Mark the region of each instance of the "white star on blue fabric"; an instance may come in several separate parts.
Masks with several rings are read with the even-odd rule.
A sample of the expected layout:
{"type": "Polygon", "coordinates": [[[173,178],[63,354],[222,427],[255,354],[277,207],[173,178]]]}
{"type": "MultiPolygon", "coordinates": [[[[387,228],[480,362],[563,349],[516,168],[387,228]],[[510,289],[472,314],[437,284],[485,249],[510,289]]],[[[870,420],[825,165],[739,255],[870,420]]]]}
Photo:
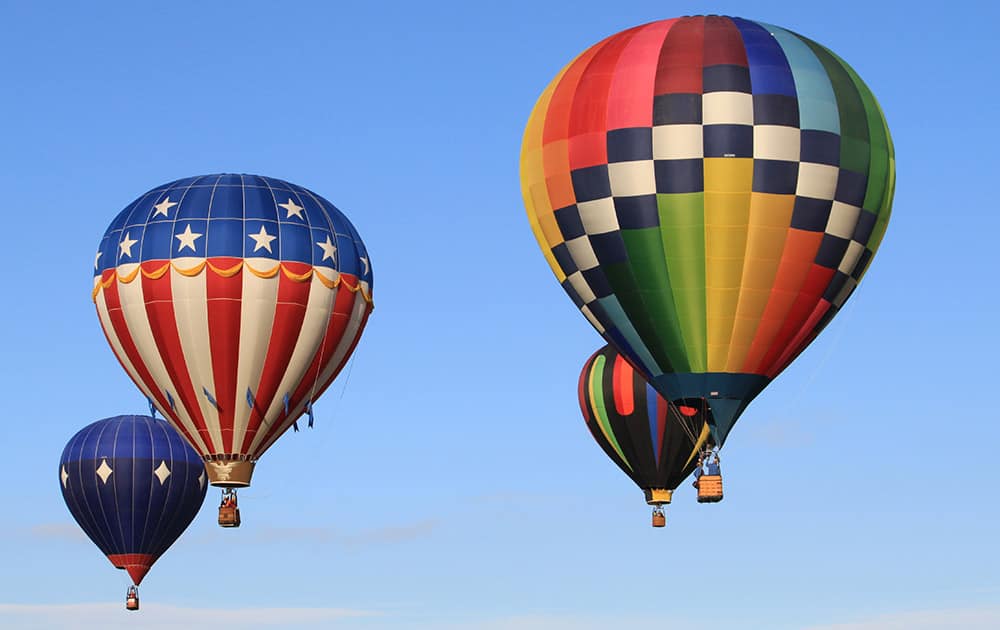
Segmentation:
{"type": "Polygon", "coordinates": [[[304,220],[304,217],[302,215],[303,207],[298,206],[290,197],[287,202],[283,204],[278,204],[279,207],[286,209],[287,213],[286,219],[291,218],[293,215],[299,218],[304,220]]]}
{"type": "Polygon", "coordinates": [[[256,234],[248,234],[249,238],[254,239],[256,244],[253,251],[256,251],[262,248],[266,249],[269,253],[273,253],[271,247],[271,242],[277,238],[276,236],[269,235],[263,225],[262,225],[259,232],[256,234]]]}
{"type": "Polygon", "coordinates": [[[360,257],[359,260],[363,263],[364,267],[364,270],[362,275],[367,275],[369,272],[369,262],[367,258],[365,257],[360,257]]]}
{"type": "Polygon", "coordinates": [[[204,234],[192,232],[190,224],[188,224],[183,233],[174,236],[180,241],[178,248],[178,252],[189,246],[192,251],[196,251],[195,246],[195,240],[204,234]]]}
{"type": "Polygon", "coordinates": [[[102,252],[98,251],[95,256],[94,263],[94,268],[97,269],[98,267],[99,260],[102,254],[102,252]]]}
{"type": "Polygon", "coordinates": [[[335,245],[331,242],[329,234],[328,236],[327,234],[325,242],[316,242],[316,245],[320,247],[324,253],[321,262],[329,258],[333,261],[337,249],[335,245]]]}
{"type": "Polygon", "coordinates": [[[119,244],[121,255],[124,256],[132,257],[131,248],[139,241],[130,238],[130,233],[126,232],[124,239],[119,244]]]}
{"type": "Polygon", "coordinates": [[[168,216],[168,210],[173,206],[177,205],[177,202],[171,202],[169,196],[165,200],[153,206],[155,210],[152,216],[156,216],[160,214],[164,216],[168,216]]]}

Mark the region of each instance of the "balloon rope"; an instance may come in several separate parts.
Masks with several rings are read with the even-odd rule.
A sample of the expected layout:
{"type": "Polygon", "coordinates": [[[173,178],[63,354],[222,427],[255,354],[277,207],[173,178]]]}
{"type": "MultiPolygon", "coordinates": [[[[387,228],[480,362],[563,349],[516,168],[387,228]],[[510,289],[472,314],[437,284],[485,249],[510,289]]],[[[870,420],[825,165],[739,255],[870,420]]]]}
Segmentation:
{"type": "Polygon", "coordinates": [[[692,445],[696,446],[698,442],[698,437],[691,426],[686,422],[682,415],[674,404],[668,401],[667,400],[668,410],[670,414],[692,442],[692,445]]]}

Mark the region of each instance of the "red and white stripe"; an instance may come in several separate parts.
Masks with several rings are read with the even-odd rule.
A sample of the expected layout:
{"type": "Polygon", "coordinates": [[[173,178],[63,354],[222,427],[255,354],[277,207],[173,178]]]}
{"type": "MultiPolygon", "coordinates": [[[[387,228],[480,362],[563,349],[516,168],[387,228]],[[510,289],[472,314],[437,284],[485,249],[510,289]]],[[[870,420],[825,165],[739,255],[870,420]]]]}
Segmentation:
{"type": "Polygon", "coordinates": [[[103,329],[114,352],[130,377],[203,456],[231,454],[255,460],[280,436],[331,383],[347,361],[362,332],[372,308],[368,286],[351,275],[338,276],[332,269],[313,269],[310,265],[285,262],[271,277],[260,277],[246,266],[266,276],[280,263],[269,259],[213,259],[206,261],[219,270],[239,270],[226,277],[207,266],[194,276],[179,272],[196,269],[205,259],[174,259],[168,272],[151,278],[167,261],[147,262],[131,282],[120,281],[137,268],[127,264],[105,274],[106,289],[99,283],[95,288],[95,302],[103,329]],[[248,387],[256,404],[251,410],[246,397],[248,387]],[[310,273],[306,282],[288,276],[310,273]],[[331,289],[318,276],[337,282],[331,289]],[[202,389],[207,390],[218,403],[213,405],[202,389]],[[174,401],[173,410],[168,403],[167,390],[174,401]],[[286,393],[289,399],[287,415],[284,400],[286,393]]]}

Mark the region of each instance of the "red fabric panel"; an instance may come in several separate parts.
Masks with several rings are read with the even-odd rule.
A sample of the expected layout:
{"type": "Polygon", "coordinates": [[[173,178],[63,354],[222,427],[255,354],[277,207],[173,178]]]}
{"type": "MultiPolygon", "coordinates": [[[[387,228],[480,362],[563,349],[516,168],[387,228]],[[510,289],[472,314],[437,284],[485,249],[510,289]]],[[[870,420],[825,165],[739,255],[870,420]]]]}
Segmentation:
{"type": "MultiPolygon", "coordinates": [[[[244,268],[229,278],[222,277],[209,269],[205,271],[206,275],[207,314],[212,368],[215,390],[213,394],[218,404],[219,423],[223,442],[220,453],[235,453],[234,438],[235,409],[238,403],[237,392],[237,376],[240,336],[242,288],[244,268]]],[[[229,269],[241,262],[240,258],[212,258],[211,263],[221,269],[229,269]]]]}
{"type": "Polygon", "coordinates": [[[116,568],[125,569],[130,576],[134,585],[139,585],[157,558],[150,554],[134,554],[110,554],[107,557],[116,568]]]}
{"type": "MultiPolygon", "coordinates": [[[[172,382],[173,394],[181,401],[204,442],[214,452],[222,446],[214,444],[203,415],[200,408],[198,399],[190,378],[177,327],[171,289],[171,275],[169,271],[156,280],[142,275],[143,300],[145,304],[148,321],[159,355],[172,382]]],[[[162,261],[153,261],[142,264],[144,270],[153,271],[163,266],[162,261]]]]}
{"type": "Polygon", "coordinates": [[[703,90],[702,73],[703,61],[704,17],[687,17],[678,19],[665,38],[658,62],[654,91],[655,95],[678,93],[701,94],[703,90]]]}
{"type": "Polygon", "coordinates": [[[730,18],[718,16],[707,16],[705,20],[704,47],[704,66],[723,65],[735,65],[748,67],[745,45],[737,27],[730,18]]]}
{"type": "Polygon", "coordinates": [[[613,367],[613,391],[615,408],[618,414],[625,416],[631,415],[635,409],[633,378],[634,371],[630,364],[625,361],[621,355],[616,354],[613,367]]]}
{"type": "Polygon", "coordinates": [[[670,19],[651,23],[638,28],[636,33],[621,54],[612,78],[607,101],[607,130],[652,126],[653,98],[658,61],[664,39],[671,27],[678,20],[670,19]]]}
{"type": "MultiPolygon", "coordinates": [[[[822,300],[822,295],[832,278],[836,270],[813,264],[810,268],[798,296],[789,311],[781,328],[763,359],[761,367],[763,373],[767,374],[780,368],[775,364],[780,357],[793,351],[792,345],[796,335],[814,312],[817,305],[822,300]]],[[[816,233],[821,237],[822,233],[816,233]]]]}
{"type": "MultiPolygon", "coordinates": [[[[169,419],[176,430],[181,433],[194,448],[195,443],[192,435],[181,424],[177,415],[170,407],[163,390],[152,377],[136,347],[122,312],[117,279],[106,288],[102,289],[113,330],[129,361],[134,367],[141,381],[151,392],[154,399],[169,419]]],[[[106,282],[115,273],[115,269],[109,269],[101,279],[106,282]]]]}
{"type": "Polygon", "coordinates": [[[573,170],[607,163],[607,129],[608,98],[613,75],[621,54],[637,29],[630,29],[610,38],[607,42],[594,56],[583,73],[575,93],[570,113],[568,130],[569,134],[569,168],[573,170]]]}

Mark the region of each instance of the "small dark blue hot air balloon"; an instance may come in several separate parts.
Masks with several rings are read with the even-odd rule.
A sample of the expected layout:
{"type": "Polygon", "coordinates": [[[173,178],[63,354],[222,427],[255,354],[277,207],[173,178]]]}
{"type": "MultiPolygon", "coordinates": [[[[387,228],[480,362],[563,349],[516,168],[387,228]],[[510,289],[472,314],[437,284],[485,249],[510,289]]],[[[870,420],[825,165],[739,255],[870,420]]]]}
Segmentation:
{"type": "Polygon", "coordinates": [[[88,536],[117,568],[126,570],[134,583],[127,594],[126,607],[131,610],[138,609],[137,587],[152,565],[174,542],[189,525],[202,505],[208,484],[202,459],[169,424],[151,417],[127,415],[100,420],[79,431],[67,444],[61,456],[59,472],[61,490],[69,511],[88,536]]]}

